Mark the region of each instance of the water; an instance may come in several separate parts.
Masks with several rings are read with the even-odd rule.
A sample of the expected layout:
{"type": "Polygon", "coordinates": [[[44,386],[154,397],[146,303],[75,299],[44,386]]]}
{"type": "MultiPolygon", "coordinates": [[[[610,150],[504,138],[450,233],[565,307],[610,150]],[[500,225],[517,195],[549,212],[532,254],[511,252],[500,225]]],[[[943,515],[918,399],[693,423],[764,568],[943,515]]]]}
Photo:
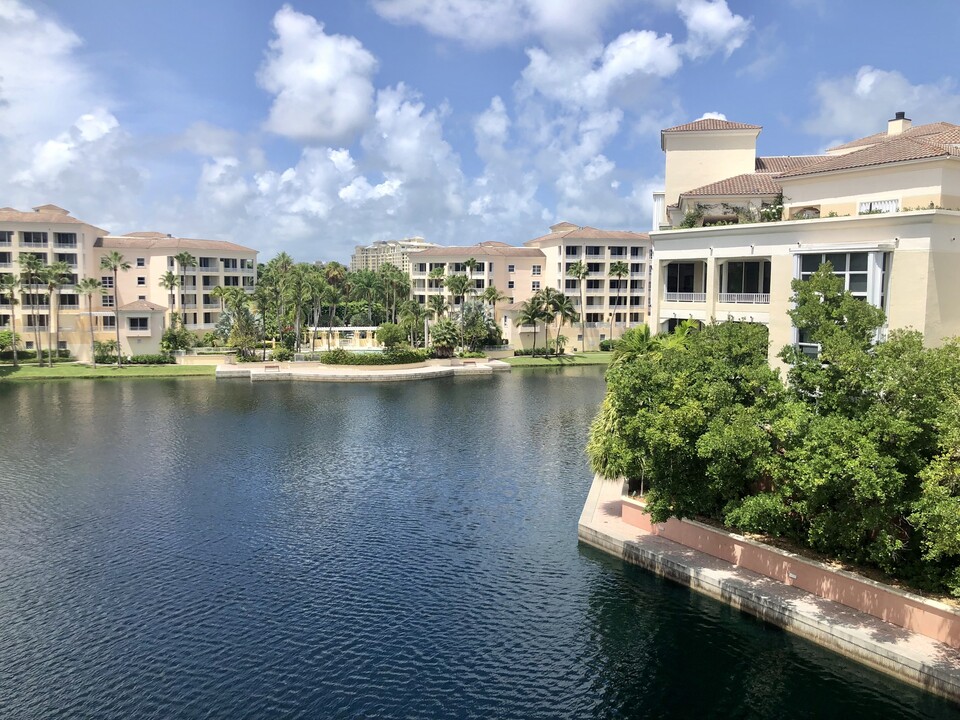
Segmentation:
{"type": "Polygon", "coordinates": [[[495,717],[955,718],[953,706],[577,543],[576,523],[591,480],[582,449],[589,423],[603,391],[602,372],[594,367],[404,384],[348,385],[215,382],[205,379],[0,385],[0,718],[495,717]]]}

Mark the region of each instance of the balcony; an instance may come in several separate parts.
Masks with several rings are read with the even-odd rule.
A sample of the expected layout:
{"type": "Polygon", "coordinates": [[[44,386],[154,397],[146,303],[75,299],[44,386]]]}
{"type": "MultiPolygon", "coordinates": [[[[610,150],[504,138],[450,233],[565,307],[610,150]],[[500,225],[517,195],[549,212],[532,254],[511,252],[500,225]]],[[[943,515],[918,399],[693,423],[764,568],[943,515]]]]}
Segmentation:
{"type": "Polygon", "coordinates": [[[53,246],[56,249],[75,249],[78,247],[78,243],[76,240],[72,241],[59,240],[55,240],[53,246]]]}
{"type": "Polygon", "coordinates": [[[701,303],[706,302],[706,293],[688,292],[664,292],[664,302],[678,302],[701,303]]]}
{"type": "Polygon", "coordinates": [[[220,310],[220,302],[203,302],[203,309],[209,309],[220,310]]]}
{"type": "Polygon", "coordinates": [[[718,303],[745,304],[770,304],[770,297],[769,293],[720,293],[718,296],[718,303]]]}
{"type": "Polygon", "coordinates": [[[48,241],[43,241],[21,240],[20,245],[21,248],[37,248],[46,249],[48,246],[48,241]]]}

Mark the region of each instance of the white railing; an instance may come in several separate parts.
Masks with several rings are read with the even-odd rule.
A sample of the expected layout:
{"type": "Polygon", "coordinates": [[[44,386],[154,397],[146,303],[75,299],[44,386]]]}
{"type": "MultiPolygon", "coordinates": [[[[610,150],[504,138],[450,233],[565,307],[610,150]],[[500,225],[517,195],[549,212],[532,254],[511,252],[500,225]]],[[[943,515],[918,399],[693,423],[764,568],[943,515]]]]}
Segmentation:
{"type": "Polygon", "coordinates": [[[706,302],[706,293],[678,292],[665,292],[664,297],[664,302],[688,302],[701,303],[706,302]]]}
{"type": "Polygon", "coordinates": [[[721,303],[763,304],[769,304],[771,296],[767,293],[720,293],[717,300],[721,303]]]}

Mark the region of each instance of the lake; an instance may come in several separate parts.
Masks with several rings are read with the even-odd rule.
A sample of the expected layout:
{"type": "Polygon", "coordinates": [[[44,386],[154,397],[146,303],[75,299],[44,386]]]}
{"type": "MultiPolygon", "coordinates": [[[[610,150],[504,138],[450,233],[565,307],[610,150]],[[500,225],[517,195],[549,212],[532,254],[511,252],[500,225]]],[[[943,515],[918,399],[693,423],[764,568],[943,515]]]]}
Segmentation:
{"type": "Polygon", "coordinates": [[[603,389],[603,369],[586,367],[387,384],[257,383],[202,379],[80,381],[0,385],[0,718],[497,717],[956,718],[956,707],[727,607],[577,543],[576,524],[592,478],[582,448],[603,389]]]}

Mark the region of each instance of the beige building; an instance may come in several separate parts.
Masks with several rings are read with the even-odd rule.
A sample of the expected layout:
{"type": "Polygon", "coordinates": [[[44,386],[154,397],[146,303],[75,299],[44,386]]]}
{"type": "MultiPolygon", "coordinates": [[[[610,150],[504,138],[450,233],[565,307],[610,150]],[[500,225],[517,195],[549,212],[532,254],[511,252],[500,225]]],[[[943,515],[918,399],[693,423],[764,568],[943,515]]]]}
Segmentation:
{"type": "Polygon", "coordinates": [[[59,348],[69,350],[74,357],[87,360],[90,354],[90,317],[87,299],[79,296],[75,283],[88,276],[101,280],[106,294],[93,296],[92,312],[94,339],[102,341],[114,340],[119,321],[122,352],[129,355],[158,353],[160,340],[173,304],[187,313],[187,327],[199,335],[214,328],[220,312],[220,302],[210,294],[216,286],[238,286],[252,293],[256,276],[256,251],[228,242],[176,238],[160,233],[133,233],[119,237],[74,218],[65,209],[46,204],[26,213],[8,208],[0,209],[0,272],[21,279],[21,258],[28,253],[35,255],[46,265],[62,261],[75,271],[70,280],[56,291],[58,314],[45,286],[20,286],[19,305],[11,307],[8,297],[0,297],[0,328],[10,328],[15,320],[23,348],[33,351],[35,344],[35,328],[40,327],[42,348],[48,348],[47,328],[56,333],[59,313],[59,348]],[[160,286],[160,277],[169,269],[180,275],[172,257],[186,250],[196,258],[198,267],[186,270],[186,285],[178,290],[180,298],[160,286]],[[111,272],[100,269],[101,258],[114,250],[120,253],[131,269],[118,273],[116,286],[111,272]]]}
{"type": "Polygon", "coordinates": [[[430,296],[442,295],[453,310],[457,312],[459,299],[452,296],[446,283],[431,277],[431,273],[443,275],[466,274],[473,280],[473,292],[477,297],[492,285],[507,297],[496,309],[496,319],[512,347],[532,348],[534,332],[533,326],[521,326],[516,323],[520,305],[541,290],[550,287],[568,295],[577,311],[581,312],[581,291],[579,281],[567,275],[570,267],[581,260],[589,271],[583,290],[586,332],[585,346],[579,323],[564,329],[570,349],[595,349],[603,339],[620,336],[626,328],[644,322],[648,311],[649,262],[651,243],[647,234],[582,227],[567,223],[558,223],[550,228],[551,232],[517,247],[500,242],[486,242],[464,247],[432,247],[412,255],[410,274],[412,294],[421,304],[427,304],[430,296]],[[622,277],[611,276],[611,267],[621,261],[626,272],[622,277]],[[466,263],[471,257],[477,264],[471,272],[466,263]]]}
{"type": "Polygon", "coordinates": [[[383,265],[389,263],[399,268],[405,273],[410,272],[410,254],[432,247],[436,247],[435,243],[428,243],[421,237],[413,237],[400,240],[376,241],[369,245],[357,245],[350,261],[350,271],[365,270],[376,271],[383,265]]]}
{"type": "Polygon", "coordinates": [[[666,155],[665,196],[655,199],[654,224],[662,228],[650,234],[656,246],[652,283],[652,324],[657,332],[669,331],[682,320],[741,320],[765,323],[769,327],[771,360],[786,343],[804,344],[788,318],[792,279],[806,277],[828,259],[850,292],[886,310],[889,328],[912,327],[921,330],[930,344],[960,333],[960,248],[955,238],[960,234],[960,126],[940,122],[916,127],[900,112],[883,132],[832,148],[821,156],[757,157],[755,143],[760,127],[717,120],[703,120],[662,131],[662,146],[666,155]]]}

